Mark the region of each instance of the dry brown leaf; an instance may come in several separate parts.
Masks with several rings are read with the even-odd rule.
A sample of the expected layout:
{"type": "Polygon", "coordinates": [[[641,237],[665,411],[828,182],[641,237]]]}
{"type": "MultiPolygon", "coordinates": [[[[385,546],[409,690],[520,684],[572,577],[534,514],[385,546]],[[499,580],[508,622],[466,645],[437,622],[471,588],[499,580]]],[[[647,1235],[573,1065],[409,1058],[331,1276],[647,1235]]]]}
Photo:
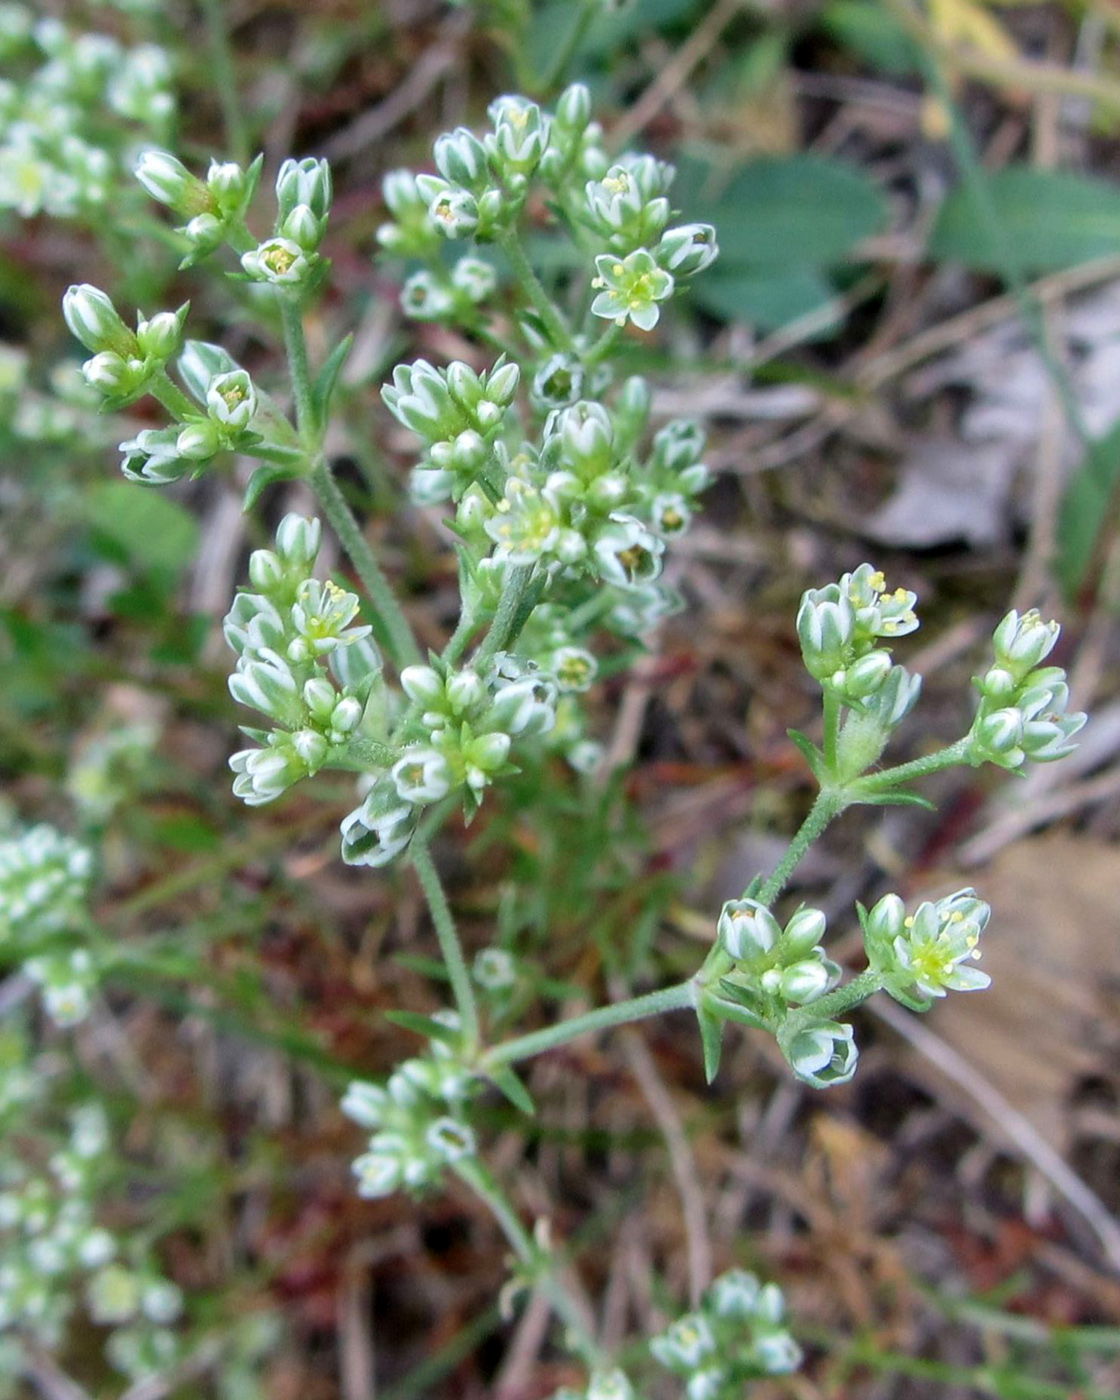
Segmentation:
{"type": "Polygon", "coordinates": [[[993,906],[993,919],[983,938],[983,966],[993,980],[990,989],[975,996],[951,996],[934,1011],[933,1028],[968,1060],[1057,1148],[1064,1147],[1067,1135],[1067,1106],[1079,1079],[1089,1074],[1110,1074],[1120,1033],[1120,847],[1056,831],[1007,848],[976,880],[980,894],[993,906]]]}

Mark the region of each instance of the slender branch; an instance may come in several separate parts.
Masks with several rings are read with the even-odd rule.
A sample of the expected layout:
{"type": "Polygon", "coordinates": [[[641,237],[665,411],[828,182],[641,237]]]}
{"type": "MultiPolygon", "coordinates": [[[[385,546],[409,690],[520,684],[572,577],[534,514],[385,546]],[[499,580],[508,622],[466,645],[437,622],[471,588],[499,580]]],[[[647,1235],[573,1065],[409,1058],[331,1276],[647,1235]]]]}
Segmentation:
{"type": "Polygon", "coordinates": [[[849,784],[847,789],[851,801],[858,802],[862,792],[879,792],[892,789],[913,779],[967,762],[971,743],[970,736],[966,736],[954,744],[933,754],[907,763],[866,775],[849,784]]]}
{"type": "Polygon", "coordinates": [[[498,241],[509,262],[514,273],[530,301],[537,311],[556,348],[570,352],[574,350],[573,337],[561,317],[555,305],[538,278],[515,233],[506,231],[498,236],[498,241]]]}
{"type": "Polygon", "coordinates": [[[441,660],[450,666],[458,662],[477,628],[477,621],[468,609],[464,607],[454,632],[441,653],[441,660]]]}
{"type": "Polygon", "coordinates": [[[668,1011],[688,1008],[694,1006],[694,987],[691,980],[620,1002],[609,1004],[534,1032],[511,1039],[488,1050],[479,1066],[484,1070],[514,1063],[534,1056],[586,1034],[658,1015],[668,1011]]]}
{"type": "Polygon", "coordinates": [[[468,1055],[477,1049],[480,1037],[477,1007],[470,975],[454,920],[426,841],[417,833],[413,838],[410,850],[411,859],[429,907],[461,1020],[465,1045],[468,1055]]]}
{"type": "Polygon", "coordinates": [[[835,776],[841,711],[841,701],[831,688],[826,688],[823,693],[823,751],[826,769],[831,774],[835,776]]]}
{"type": "Polygon", "coordinates": [[[301,437],[309,450],[318,445],[311,440],[316,429],[313,388],[300,302],[281,288],[277,296],[282,321],[284,341],[292,384],[297,421],[301,437]]]}
{"type": "Polygon", "coordinates": [[[423,657],[410,626],[396,599],[391,586],[374,555],[333,476],[325,458],[320,454],[315,458],[308,480],[319,502],[348,555],[378,615],[388,639],[390,652],[398,667],[422,663],[423,657]]]}
{"type": "Polygon", "coordinates": [[[455,1164],[453,1170],[488,1206],[517,1257],[524,1266],[532,1281],[544,1294],[569,1331],[571,1345],[591,1367],[600,1359],[600,1350],[591,1334],[582,1309],[574,1296],[566,1289],[554,1270],[549,1267],[550,1258],[534,1241],[521,1222],[516,1211],[486,1165],[476,1158],[466,1158],[455,1164]]]}
{"type": "Polygon", "coordinates": [[[824,788],[818,795],[808,815],[792,839],[786,851],[778,865],[759,890],[757,898],[760,903],[769,907],[783,890],[790,876],[811,845],[816,841],[834,818],[848,805],[850,800],[844,793],[824,788]]]}

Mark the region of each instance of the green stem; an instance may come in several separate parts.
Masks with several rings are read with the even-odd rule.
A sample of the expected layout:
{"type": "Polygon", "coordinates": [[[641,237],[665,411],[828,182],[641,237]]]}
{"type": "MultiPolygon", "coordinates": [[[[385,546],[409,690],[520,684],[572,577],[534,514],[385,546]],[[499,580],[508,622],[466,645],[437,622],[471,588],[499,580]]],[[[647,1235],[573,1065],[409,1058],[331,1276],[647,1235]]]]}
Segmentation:
{"type": "Polygon", "coordinates": [[[545,1294],[556,1313],[568,1329],[572,1346],[589,1366],[594,1366],[600,1357],[599,1348],[589,1333],[580,1308],[550,1267],[548,1255],[538,1247],[522,1223],[515,1209],[486,1165],[476,1158],[466,1158],[455,1164],[453,1169],[460,1179],[471,1188],[490,1209],[512,1249],[534,1284],[545,1294]]]}
{"type": "Polygon", "coordinates": [[[388,638],[390,653],[398,667],[422,663],[423,657],[410,626],[395,597],[391,586],[374,555],[332,474],[325,458],[320,454],[314,459],[308,480],[323,510],[339,538],[372,602],[388,638]]]}
{"type": "Polygon", "coordinates": [[[802,1011],[792,1013],[790,1019],[801,1018],[807,1026],[822,1019],[836,1019],[860,1004],[882,988],[882,979],[877,971],[869,968],[846,984],[813,1001],[802,1011]]]}
{"type": "Polygon", "coordinates": [[[250,153],[247,127],[238,96],[239,88],[225,18],[225,6],[222,0],[201,0],[213,64],[212,81],[220,100],[230,153],[233,159],[243,165],[248,162],[250,153]]]}
{"type": "Polygon", "coordinates": [[[831,689],[825,689],[823,693],[823,751],[826,768],[829,774],[836,776],[837,754],[841,712],[841,701],[831,689]]]}
{"type": "Polygon", "coordinates": [[[476,659],[476,665],[481,670],[482,664],[507,647],[514,638],[520,612],[535,566],[528,564],[507,567],[502,591],[493,621],[485,639],[479,649],[476,659]]]}
{"type": "Polygon", "coordinates": [[[626,1000],[606,1005],[584,1014],[507,1041],[487,1051],[480,1066],[484,1070],[514,1063],[537,1055],[586,1034],[658,1015],[668,1011],[688,1008],[694,1006],[694,987],[691,980],[626,1000]]]}
{"type": "Polygon", "coordinates": [[[607,328],[583,356],[583,363],[585,367],[590,368],[597,365],[610,354],[622,331],[622,327],[615,321],[611,321],[607,328]]]}
{"type": "Polygon", "coordinates": [[[600,7],[595,0],[583,0],[579,12],[545,72],[534,85],[536,91],[547,97],[558,87],[579,47],[586,35],[596,11],[600,7]]]}
{"type": "Polygon", "coordinates": [[[817,840],[829,824],[851,802],[847,794],[825,788],[819,793],[808,815],[792,839],[784,855],[772,874],[763,884],[756,897],[761,904],[769,907],[782,891],[790,876],[811,845],[817,840]]]}
{"type": "Polygon", "coordinates": [[[472,983],[455,923],[427,843],[417,833],[412,840],[410,855],[430,910],[461,1021],[465,1046],[468,1056],[477,1050],[480,1040],[478,1013],[472,983]]]}
{"type": "Polygon", "coordinates": [[[877,793],[897,787],[901,784],[926,775],[967,762],[971,743],[971,736],[966,736],[954,744],[931,755],[859,778],[848,785],[846,790],[851,802],[859,802],[861,792],[877,793]]]}
{"type": "Polygon", "coordinates": [[[320,429],[315,420],[314,396],[301,308],[298,300],[281,289],[277,295],[291,380],[298,427],[305,446],[310,450],[318,446],[318,441],[313,439],[320,429]]]}
{"type": "Polygon", "coordinates": [[[498,235],[498,243],[508,260],[514,273],[530,301],[537,311],[556,349],[574,351],[573,338],[554,304],[533,269],[516,233],[507,231],[498,235]]]}
{"type": "Polygon", "coordinates": [[[441,653],[441,660],[449,666],[455,665],[462,656],[477,628],[477,622],[468,610],[464,607],[454,632],[441,653]]]}
{"type": "Polygon", "coordinates": [[[159,370],[148,383],[148,392],[170,412],[176,420],[200,416],[203,412],[170,378],[165,370],[159,370]]]}

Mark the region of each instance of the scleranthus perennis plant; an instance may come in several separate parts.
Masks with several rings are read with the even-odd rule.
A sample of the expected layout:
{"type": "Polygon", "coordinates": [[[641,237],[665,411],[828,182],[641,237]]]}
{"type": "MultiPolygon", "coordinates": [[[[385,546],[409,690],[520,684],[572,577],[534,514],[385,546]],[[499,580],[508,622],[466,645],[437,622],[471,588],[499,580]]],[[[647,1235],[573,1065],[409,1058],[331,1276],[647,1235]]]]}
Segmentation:
{"type": "MultiPolygon", "coordinates": [[[[383,187],[390,218],[377,234],[385,254],[412,263],[401,293],[406,315],[451,326],[472,339],[471,359],[398,363],[381,392],[386,409],[417,441],[410,485],[415,504],[439,508],[458,557],[459,617],[441,649],[422,650],[397,595],[333,476],[326,437],[348,337],[312,368],[303,313],[327,281],[331,172],[321,159],[285,160],[275,180],[275,217],[260,238],[259,160],[245,167],[216,161],[199,177],[166,151],[145,151],[136,170],[143,187],[176,215],[185,268],[225,255],[246,315],[282,328],[291,392],[274,396],[219,346],[187,338],[189,307],[138,315],[134,331],[101,290],[84,284],[67,293],[65,319],[91,355],[83,374],[113,410],[151,395],[171,419],[121,442],[124,475],[152,487],[226,466],[234,454],[259,461],[245,495],[248,510],[277,481],[304,481],[347,555],[360,593],[319,573],[321,520],[293,511],[249,561],[248,580],[224,621],[235,659],[230,695],[258,717],[232,763],[234,793],[254,807],[327,769],[355,775],[355,806],[341,824],[341,857],[355,867],[411,861],[430,910],[454,1004],[433,1016],[395,1015],[429,1044],[381,1083],[352,1084],[343,1108],[371,1137],[353,1167],[363,1196],[431,1189],[453,1173],[491,1208],[514,1252],[514,1287],[544,1290],[587,1370],[588,1399],[637,1394],[632,1379],[587,1331],[544,1222],[527,1231],[488,1164],[474,1106],[491,1085],[527,1114],[534,1107],[515,1065],[584,1034],[682,1008],[697,1016],[708,1078],[714,1078],[728,1021],[772,1034],[797,1078],[821,1090],[852,1078],[859,1055],[847,1013],[880,989],[918,1011],[949,990],[978,990],[986,980],[975,964],[989,908],[969,889],[909,911],[894,894],[860,912],[869,966],[850,981],[826,951],[826,916],[816,909],[775,910],[795,865],[834,818],[851,805],[921,801],[909,784],[951,764],[993,762],[1008,769],[1063,756],[1085,717],[1068,714],[1063,672],[1042,665],[1057,638],[1055,625],[1012,613],[995,632],[993,662],[977,680],[981,706],[967,735],[939,752],[890,769],[879,760],[919,698],[920,679],[895,662],[891,646],[917,628],[916,597],[867,564],[804,596],[795,621],[806,669],[822,690],[822,744],[794,735],[820,789],[812,810],[774,872],[756,879],[712,920],[711,950],[680,982],[512,1037],[495,1035],[496,1008],[519,974],[500,948],[482,950],[470,968],[429,847],[435,832],[457,812],[466,823],[525,762],[550,751],[585,772],[601,757],[581,703],[608,654],[614,667],[638,653],[659,620],[679,605],[662,568],[709,482],[702,429],[686,420],[651,429],[651,392],[645,380],[617,373],[627,339],[653,331],[677,294],[718,255],[713,228],[672,222],[672,167],[645,153],[608,157],[584,87],[571,86],[550,111],[518,95],[498,98],[481,135],[462,126],[435,141],[434,173],[392,172],[383,187]],[[549,290],[530,256],[527,235],[541,206],[565,234],[571,269],[549,290]]],[[[733,1395],[753,1376],[780,1374],[798,1363],[777,1290],[735,1270],[653,1343],[654,1359],[682,1379],[690,1400],[733,1395]]]]}

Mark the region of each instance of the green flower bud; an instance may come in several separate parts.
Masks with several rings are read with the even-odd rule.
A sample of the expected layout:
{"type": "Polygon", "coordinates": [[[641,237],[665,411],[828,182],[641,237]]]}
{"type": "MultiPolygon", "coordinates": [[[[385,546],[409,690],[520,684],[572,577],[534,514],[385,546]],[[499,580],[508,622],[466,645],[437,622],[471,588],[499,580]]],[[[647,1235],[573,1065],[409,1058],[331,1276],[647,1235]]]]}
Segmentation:
{"type": "Polygon", "coordinates": [[[110,299],[104,292],[88,283],[69,287],[63,298],[63,316],[70,331],[87,349],[94,353],[110,351],[125,359],[136,356],[138,348],[136,336],[123,322],[110,299]]]}
{"type": "Polygon", "coordinates": [[[219,427],[213,422],[208,420],[189,423],[177,434],[176,449],[180,456],[195,461],[204,461],[214,457],[221,449],[222,445],[219,427]]]}
{"type": "Polygon", "coordinates": [[[213,213],[215,205],[214,197],[204,182],[192,174],[182,162],[168,152],[150,149],[141,152],[134,169],[135,178],[153,198],[184,216],[193,216],[206,212],[213,213]]]}

